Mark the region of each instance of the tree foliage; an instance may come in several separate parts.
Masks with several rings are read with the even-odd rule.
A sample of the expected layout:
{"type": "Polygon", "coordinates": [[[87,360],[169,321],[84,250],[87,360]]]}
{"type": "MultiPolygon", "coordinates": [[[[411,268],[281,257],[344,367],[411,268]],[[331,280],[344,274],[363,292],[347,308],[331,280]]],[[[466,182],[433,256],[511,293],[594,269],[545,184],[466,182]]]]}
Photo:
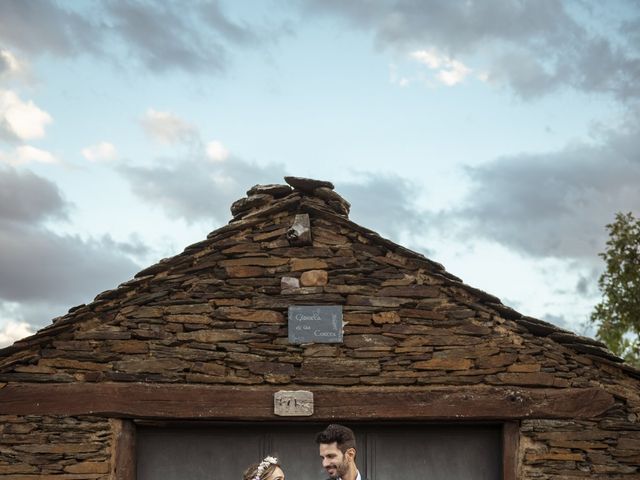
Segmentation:
{"type": "Polygon", "coordinates": [[[609,239],[606,244],[606,250],[599,255],[605,260],[605,270],[599,278],[598,285],[603,296],[602,301],[596,305],[591,315],[591,321],[597,325],[597,337],[601,340],[616,354],[631,364],[640,367],[640,219],[636,219],[631,213],[617,213],[614,222],[608,225],[609,239]]]}

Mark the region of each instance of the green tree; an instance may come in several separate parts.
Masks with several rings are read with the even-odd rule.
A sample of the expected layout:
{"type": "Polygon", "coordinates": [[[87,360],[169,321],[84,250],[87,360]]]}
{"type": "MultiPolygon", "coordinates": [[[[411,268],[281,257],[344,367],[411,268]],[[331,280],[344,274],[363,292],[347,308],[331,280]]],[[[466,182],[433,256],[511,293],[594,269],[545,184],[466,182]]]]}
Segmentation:
{"type": "Polygon", "coordinates": [[[606,244],[606,250],[599,255],[605,260],[606,268],[597,283],[603,296],[602,301],[596,305],[591,315],[591,321],[597,325],[597,337],[602,341],[616,354],[635,366],[640,368],[640,219],[636,219],[631,213],[617,213],[614,222],[608,225],[609,239],[606,244]]]}

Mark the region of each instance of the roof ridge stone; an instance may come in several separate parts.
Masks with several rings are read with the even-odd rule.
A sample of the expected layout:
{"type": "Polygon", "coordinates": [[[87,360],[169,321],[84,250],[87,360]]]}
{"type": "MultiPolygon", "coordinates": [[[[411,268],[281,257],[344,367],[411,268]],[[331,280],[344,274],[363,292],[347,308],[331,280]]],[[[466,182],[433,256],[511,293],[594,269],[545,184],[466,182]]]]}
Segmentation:
{"type": "Polygon", "coordinates": [[[326,206],[332,211],[347,218],[351,207],[350,203],[335,191],[334,185],[328,181],[299,177],[287,176],[283,178],[287,184],[275,184],[255,185],[246,192],[247,196],[236,200],[231,206],[231,212],[233,216],[232,222],[251,216],[262,213],[278,203],[289,199],[293,196],[311,197],[321,205],[326,206]]]}

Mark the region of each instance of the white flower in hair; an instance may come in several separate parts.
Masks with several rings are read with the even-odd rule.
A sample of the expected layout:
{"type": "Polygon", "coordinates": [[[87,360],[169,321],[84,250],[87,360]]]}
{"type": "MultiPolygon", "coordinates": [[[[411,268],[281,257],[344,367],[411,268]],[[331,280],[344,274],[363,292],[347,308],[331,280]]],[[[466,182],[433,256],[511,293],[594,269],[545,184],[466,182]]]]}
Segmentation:
{"type": "Polygon", "coordinates": [[[263,473],[268,466],[272,464],[277,464],[278,462],[277,458],[272,456],[266,456],[260,463],[257,468],[256,473],[252,480],[260,480],[261,477],[263,473]]]}

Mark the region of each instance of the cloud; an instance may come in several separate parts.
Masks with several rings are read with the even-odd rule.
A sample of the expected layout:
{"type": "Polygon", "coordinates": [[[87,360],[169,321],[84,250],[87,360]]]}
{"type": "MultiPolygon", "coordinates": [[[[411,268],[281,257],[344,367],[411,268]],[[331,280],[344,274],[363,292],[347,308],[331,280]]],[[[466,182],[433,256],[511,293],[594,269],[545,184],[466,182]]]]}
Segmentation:
{"type": "Polygon", "coordinates": [[[69,205],[64,199],[56,185],[49,181],[28,171],[21,171],[11,168],[0,168],[0,222],[10,221],[26,224],[35,224],[50,218],[67,219],[69,205]]]}
{"type": "Polygon", "coordinates": [[[63,314],[72,306],[90,302],[99,293],[112,288],[129,279],[141,268],[131,257],[148,254],[148,248],[136,239],[130,242],[117,242],[107,235],[97,239],[82,239],[76,236],[59,235],[45,228],[34,225],[7,223],[0,220],[0,315],[0,346],[9,344],[50,323],[53,318],[63,314]]]}
{"type": "Polygon", "coordinates": [[[218,140],[213,141],[208,143],[206,150],[207,157],[211,160],[215,162],[221,162],[226,160],[229,156],[229,152],[227,148],[218,140]]]}
{"type": "MultiPolygon", "coordinates": [[[[69,205],[63,198],[55,184],[28,171],[20,171],[10,168],[0,168],[0,273],[0,304],[4,305],[0,312],[6,318],[8,304],[14,305],[12,318],[16,321],[24,321],[27,315],[42,315],[48,311],[45,307],[55,306],[60,308],[90,301],[97,293],[115,286],[131,277],[140,267],[129,257],[146,253],[148,249],[138,241],[119,243],[108,236],[96,239],[57,234],[44,226],[45,220],[52,218],[67,218],[69,205]]],[[[32,324],[34,317],[29,317],[27,321],[32,324]]]]}
{"type": "Polygon", "coordinates": [[[64,303],[64,299],[61,299],[61,303],[53,302],[34,301],[23,303],[0,300],[0,347],[8,345],[19,339],[34,333],[34,331],[50,323],[53,318],[62,314],[69,309],[70,304],[64,303]]]}
{"type": "Polygon", "coordinates": [[[419,190],[419,186],[409,180],[390,174],[357,173],[358,181],[337,183],[335,190],[351,203],[350,219],[359,224],[397,242],[407,243],[412,241],[405,236],[425,234],[427,229],[429,214],[418,209],[413,200],[419,190]]]}
{"type": "Polygon", "coordinates": [[[601,273],[600,268],[592,268],[591,270],[580,275],[579,276],[575,286],[575,292],[576,294],[586,298],[597,298],[599,294],[598,281],[601,273]]]}
{"type": "Polygon", "coordinates": [[[133,54],[141,60],[145,66],[154,71],[164,71],[173,68],[194,72],[211,70],[220,71],[226,66],[226,49],[212,38],[206,38],[194,23],[194,19],[188,9],[180,11],[167,4],[155,4],[151,9],[149,4],[131,1],[111,2],[107,7],[108,12],[113,21],[113,29],[125,43],[133,54]]]}
{"type": "Polygon", "coordinates": [[[170,112],[157,111],[153,109],[149,109],[141,120],[141,124],[146,134],[151,138],[163,144],[190,143],[200,143],[200,138],[197,129],[192,125],[170,112]]]}
{"type": "Polygon", "coordinates": [[[171,166],[166,166],[166,158],[162,166],[143,167],[126,165],[117,167],[117,171],[127,180],[133,193],[141,199],[152,205],[160,207],[168,216],[181,218],[190,223],[202,220],[218,223],[228,220],[231,203],[245,195],[247,178],[254,183],[273,183],[275,178],[282,178],[285,174],[283,167],[279,165],[260,166],[231,155],[220,140],[214,140],[205,146],[197,127],[169,112],[161,112],[150,109],[142,120],[143,127],[149,136],[165,143],[181,145],[189,149],[188,159],[174,158],[171,166]]]}
{"type": "Polygon", "coordinates": [[[13,152],[8,154],[0,152],[0,161],[8,164],[12,166],[17,166],[32,163],[55,164],[60,162],[54,155],[47,151],[43,150],[27,145],[22,145],[15,148],[13,152]]]}
{"type": "Polygon", "coordinates": [[[8,321],[0,330],[0,348],[13,344],[16,341],[20,339],[33,334],[34,332],[29,324],[25,322],[8,321]]]}
{"type": "MultiPolygon", "coordinates": [[[[234,201],[244,196],[248,184],[268,184],[281,182],[284,175],[295,175],[278,164],[258,165],[231,154],[219,139],[210,142],[204,147],[200,134],[196,127],[168,112],[149,110],[143,120],[143,127],[152,137],[187,146],[195,146],[186,159],[175,158],[168,167],[165,160],[162,165],[147,167],[124,165],[117,167],[117,171],[127,180],[133,193],[148,204],[159,207],[170,217],[179,217],[190,223],[203,220],[219,224],[229,219],[229,208],[234,201]]],[[[352,218],[363,225],[378,231],[396,241],[401,241],[414,235],[423,235],[429,213],[417,210],[412,200],[419,190],[418,185],[394,175],[377,175],[360,172],[356,175],[359,181],[339,183],[339,187],[354,206],[352,218]]]]}
{"type": "MultiPolygon", "coordinates": [[[[175,143],[194,147],[187,159],[174,158],[170,167],[165,165],[146,167],[124,165],[117,167],[117,171],[127,180],[133,193],[148,204],[162,208],[169,217],[179,217],[190,223],[203,220],[218,223],[229,220],[229,208],[234,201],[244,196],[248,184],[267,184],[280,182],[287,173],[282,165],[276,164],[261,166],[247,161],[230,153],[220,140],[211,141],[204,147],[199,131],[191,124],[168,112],[149,110],[143,120],[143,126],[149,135],[169,143],[175,143]]],[[[418,189],[417,185],[394,175],[378,175],[359,173],[359,182],[341,183],[340,188],[354,201],[354,219],[400,242],[403,234],[421,233],[425,224],[422,211],[417,213],[411,200],[418,189]]]]}
{"type": "Polygon", "coordinates": [[[264,167],[233,157],[224,162],[213,163],[204,160],[204,153],[200,160],[179,161],[175,166],[142,167],[122,166],[117,169],[126,179],[135,195],[152,205],[160,206],[169,216],[182,218],[188,222],[203,220],[218,223],[230,220],[229,208],[234,201],[244,196],[248,183],[273,183],[284,177],[285,171],[281,165],[270,165],[264,167]]]}
{"type": "Polygon", "coordinates": [[[109,161],[117,158],[117,151],[114,145],[108,142],[104,141],[98,143],[94,145],[89,146],[81,150],[81,153],[84,158],[91,162],[109,161]]]}
{"type": "Polygon", "coordinates": [[[74,55],[82,51],[99,51],[99,46],[106,26],[99,24],[95,24],[80,14],[61,7],[58,3],[49,1],[29,0],[22,0],[15,2],[0,2],[0,42],[14,46],[25,52],[36,54],[48,53],[64,56],[74,55]]]}
{"type": "Polygon", "coordinates": [[[27,140],[44,137],[45,132],[45,128],[52,120],[51,116],[46,112],[35,106],[32,101],[23,102],[14,91],[6,90],[0,90],[0,138],[12,138],[22,140],[27,140]]]}
{"type": "Polygon", "coordinates": [[[467,172],[473,184],[465,205],[444,215],[449,222],[461,222],[466,233],[488,238],[526,254],[538,257],[552,257],[598,261],[597,253],[603,250],[607,235],[605,225],[612,221],[616,212],[640,212],[640,125],[636,121],[623,130],[602,132],[599,144],[583,144],[546,154],[517,155],[500,158],[480,166],[467,168],[467,172]]]}
{"type": "Polygon", "coordinates": [[[234,44],[241,45],[255,45],[261,42],[264,36],[257,33],[258,29],[252,25],[235,23],[228,18],[221,9],[219,0],[199,5],[197,8],[205,24],[214,30],[226,40],[234,44]]]}
{"type": "Polygon", "coordinates": [[[490,0],[482,2],[444,2],[437,0],[402,0],[398,1],[372,0],[365,3],[342,2],[338,0],[305,0],[305,7],[315,12],[338,16],[347,20],[354,25],[374,32],[378,45],[395,48],[401,51],[416,45],[433,45],[445,51],[468,52],[480,46],[490,47],[496,41],[521,44],[537,38],[559,37],[574,34],[579,27],[562,5],[552,0],[515,2],[498,0],[490,0]]]}
{"type": "Polygon", "coordinates": [[[452,86],[461,82],[470,74],[472,70],[459,61],[453,59],[438,52],[434,48],[426,50],[418,50],[410,53],[410,57],[419,62],[426,65],[431,69],[437,71],[436,78],[442,83],[448,86],[452,86]]]}
{"type": "MultiPolygon", "coordinates": [[[[482,65],[476,68],[487,72],[487,78],[495,83],[506,85],[522,98],[534,98],[567,87],[587,92],[611,95],[621,100],[640,97],[640,53],[633,27],[637,22],[638,12],[631,1],[615,12],[594,2],[560,2],[553,0],[458,2],[443,2],[439,0],[372,0],[365,2],[343,2],[336,0],[306,0],[301,2],[307,13],[340,18],[359,28],[372,33],[378,47],[404,53],[419,50],[435,49],[451,58],[473,58],[482,65]],[[613,16],[620,26],[614,34],[605,36],[599,32],[616,30],[604,23],[613,16]],[[632,19],[626,19],[631,11],[632,19]]],[[[454,81],[457,77],[454,73],[443,76],[443,80],[454,81]]]]}
{"type": "Polygon", "coordinates": [[[563,315],[554,314],[550,313],[545,313],[547,314],[542,315],[542,320],[546,321],[566,330],[572,331],[576,330],[574,325],[563,315]]]}
{"type": "Polygon", "coordinates": [[[263,48],[287,33],[287,26],[270,27],[234,21],[224,10],[219,1],[190,4],[179,2],[148,3],[130,0],[108,3],[105,12],[110,22],[110,33],[126,46],[134,57],[139,59],[145,67],[156,72],[179,70],[194,73],[219,73],[225,71],[228,65],[230,53],[234,48],[263,48]]]}
{"type": "Polygon", "coordinates": [[[7,73],[12,71],[11,57],[9,56],[9,52],[4,50],[0,50],[0,76],[6,75],[7,73]]]}
{"type": "Polygon", "coordinates": [[[20,63],[13,53],[5,49],[0,49],[0,78],[17,74],[24,70],[24,66],[20,63]]]}
{"type": "Polygon", "coordinates": [[[85,240],[75,236],[64,236],[58,235],[44,228],[21,224],[4,224],[0,232],[0,269],[3,273],[0,277],[0,299],[14,302],[45,301],[59,304],[63,298],[70,305],[90,301],[97,293],[117,285],[130,278],[139,268],[110,237],[85,240]]]}
{"type": "Polygon", "coordinates": [[[52,1],[23,0],[14,2],[0,2],[0,44],[9,45],[31,55],[49,54],[70,58],[84,54],[88,54],[98,58],[108,58],[117,62],[125,52],[140,66],[155,72],[180,71],[194,73],[220,73],[227,67],[229,54],[232,48],[262,48],[281,36],[285,29],[281,26],[271,28],[237,22],[231,19],[217,1],[186,4],[178,1],[152,2],[137,0],[123,0],[90,4],[60,3],[52,1]]]}

